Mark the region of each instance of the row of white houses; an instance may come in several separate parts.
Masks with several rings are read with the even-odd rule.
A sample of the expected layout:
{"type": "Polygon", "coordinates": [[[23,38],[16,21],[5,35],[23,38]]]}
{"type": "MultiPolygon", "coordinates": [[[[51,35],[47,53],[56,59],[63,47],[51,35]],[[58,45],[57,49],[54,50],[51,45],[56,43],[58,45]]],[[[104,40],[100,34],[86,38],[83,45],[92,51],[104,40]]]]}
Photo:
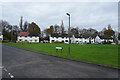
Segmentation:
{"type": "MultiPolygon", "coordinates": [[[[70,42],[73,43],[81,44],[86,43],[100,43],[104,41],[107,41],[106,39],[102,39],[98,36],[94,37],[96,38],[87,37],[89,38],[79,37],[81,36],[77,37],[75,37],[74,35],[70,37],[70,42]]],[[[68,45],[69,41],[69,38],[66,36],[56,36],[58,37],[54,36],[51,35],[50,38],[50,43],[59,42],[67,43],[68,45]]],[[[108,41],[109,41],[113,42],[113,39],[108,39],[108,41]]]]}
{"type": "MultiPolygon", "coordinates": [[[[113,38],[109,38],[109,39],[102,38],[99,36],[93,37],[95,38],[87,37],[88,38],[83,37],[80,35],[77,36],[73,35],[71,36],[70,37],[70,43],[84,44],[85,43],[94,43],[92,44],[96,43],[100,43],[104,41],[109,41],[113,42],[113,38]]],[[[17,42],[24,42],[35,43],[39,43],[40,42],[38,34],[30,34],[27,32],[20,32],[17,37],[17,42]]],[[[67,34],[63,35],[55,34],[54,36],[53,34],[49,36],[49,41],[45,41],[48,43],[48,42],[52,43],[56,42],[60,42],[68,44],[69,42],[69,38],[67,34]]],[[[0,41],[4,40],[3,39],[3,35],[1,33],[0,37],[0,41]]],[[[120,44],[120,40],[118,40],[118,44],[120,44]]]]}
{"type": "MultiPolygon", "coordinates": [[[[96,43],[100,43],[104,41],[109,41],[113,42],[113,39],[112,38],[106,39],[102,38],[99,36],[93,37],[95,38],[89,37],[85,38],[80,36],[80,35],[77,36],[73,35],[71,36],[70,37],[70,43],[84,44],[85,42],[85,44],[88,43],[92,43],[92,44],[96,43]]],[[[35,34],[30,34],[27,32],[21,32],[18,34],[17,41],[18,42],[24,42],[35,43],[39,43],[39,36],[35,34]]],[[[68,44],[69,42],[69,38],[67,34],[65,35],[59,35],[57,34],[53,35],[54,34],[50,35],[49,40],[50,43],[59,42],[60,42],[68,44]]]]}

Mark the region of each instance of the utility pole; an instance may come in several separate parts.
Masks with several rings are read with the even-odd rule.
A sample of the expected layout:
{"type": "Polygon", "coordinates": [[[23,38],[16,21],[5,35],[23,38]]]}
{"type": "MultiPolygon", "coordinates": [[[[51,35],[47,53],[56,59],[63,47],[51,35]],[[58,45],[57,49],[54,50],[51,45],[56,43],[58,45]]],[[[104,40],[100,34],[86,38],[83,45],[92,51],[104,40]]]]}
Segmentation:
{"type": "Polygon", "coordinates": [[[11,41],[12,43],[12,38],[13,34],[12,33],[13,33],[12,28],[12,24],[11,26],[11,41]]]}

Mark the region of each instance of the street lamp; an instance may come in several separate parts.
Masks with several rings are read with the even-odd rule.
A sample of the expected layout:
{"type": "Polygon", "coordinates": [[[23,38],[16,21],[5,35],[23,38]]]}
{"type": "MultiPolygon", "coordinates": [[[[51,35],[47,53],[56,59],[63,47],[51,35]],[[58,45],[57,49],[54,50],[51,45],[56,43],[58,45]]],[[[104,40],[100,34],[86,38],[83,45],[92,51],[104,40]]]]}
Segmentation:
{"type": "Polygon", "coordinates": [[[69,57],[70,55],[70,14],[68,13],[65,14],[69,16],[69,27],[68,31],[69,41],[69,57]]]}
{"type": "Polygon", "coordinates": [[[12,41],[13,33],[12,29],[12,25],[11,27],[11,43],[12,41]]]}

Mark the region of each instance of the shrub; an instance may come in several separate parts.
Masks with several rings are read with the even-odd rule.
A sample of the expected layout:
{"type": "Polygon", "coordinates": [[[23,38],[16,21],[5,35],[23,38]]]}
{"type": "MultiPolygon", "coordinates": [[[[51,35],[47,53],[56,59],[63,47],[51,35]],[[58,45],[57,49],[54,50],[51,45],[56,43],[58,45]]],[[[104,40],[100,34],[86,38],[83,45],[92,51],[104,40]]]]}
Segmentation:
{"type": "Polygon", "coordinates": [[[104,41],[101,43],[106,44],[111,44],[113,42],[110,41],[106,42],[108,41],[104,41]]]}
{"type": "Polygon", "coordinates": [[[53,42],[56,43],[65,43],[63,42],[55,41],[57,42],[53,42]]]}
{"type": "Polygon", "coordinates": [[[27,41],[15,41],[18,43],[30,43],[27,41]]]}
{"type": "Polygon", "coordinates": [[[3,43],[8,43],[10,41],[8,40],[2,40],[3,43]]]}

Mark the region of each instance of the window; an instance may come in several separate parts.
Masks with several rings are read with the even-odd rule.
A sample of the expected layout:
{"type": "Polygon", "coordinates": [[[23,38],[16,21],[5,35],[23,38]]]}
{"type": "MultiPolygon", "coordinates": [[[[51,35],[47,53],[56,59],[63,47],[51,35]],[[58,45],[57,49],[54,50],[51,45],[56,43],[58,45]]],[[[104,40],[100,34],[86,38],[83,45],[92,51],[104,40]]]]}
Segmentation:
{"type": "Polygon", "coordinates": [[[62,42],[64,43],[63,39],[62,42]]]}
{"type": "Polygon", "coordinates": [[[25,41],[27,41],[26,39],[25,41]]]}
{"type": "Polygon", "coordinates": [[[27,37],[26,35],[25,37],[27,37]]]}
{"type": "Polygon", "coordinates": [[[21,35],[20,37],[22,37],[21,35]]]}
{"type": "Polygon", "coordinates": [[[75,42],[78,43],[78,41],[75,42]]]}
{"type": "Polygon", "coordinates": [[[54,40],[51,41],[54,42],[54,40]]]}
{"type": "Polygon", "coordinates": [[[68,40],[65,40],[65,42],[68,42],[68,40]]]}
{"type": "Polygon", "coordinates": [[[37,42],[37,40],[34,41],[37,42]]]}
{"type": "Polygon", "coordinates": [[[19,39],[19,41],[22,41],[22,39],[19,39]]]}

